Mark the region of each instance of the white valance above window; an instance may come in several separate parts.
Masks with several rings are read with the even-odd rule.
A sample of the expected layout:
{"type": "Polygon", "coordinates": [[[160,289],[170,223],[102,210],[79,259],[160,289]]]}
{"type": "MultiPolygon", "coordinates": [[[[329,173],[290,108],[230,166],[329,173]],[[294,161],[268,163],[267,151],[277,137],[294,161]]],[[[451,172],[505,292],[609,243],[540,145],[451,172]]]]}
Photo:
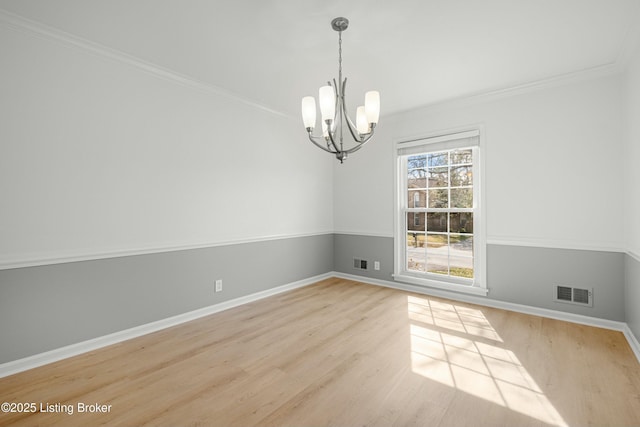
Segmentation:
{"type": "Polygon", "coordinates": [[[397,146],[398,156],[412,155],[422,153],[426,151],[436,151],[470,147],[479,145],[480,141],[478,130],[469,131],[427,138],[399,143],[397,146]]]}

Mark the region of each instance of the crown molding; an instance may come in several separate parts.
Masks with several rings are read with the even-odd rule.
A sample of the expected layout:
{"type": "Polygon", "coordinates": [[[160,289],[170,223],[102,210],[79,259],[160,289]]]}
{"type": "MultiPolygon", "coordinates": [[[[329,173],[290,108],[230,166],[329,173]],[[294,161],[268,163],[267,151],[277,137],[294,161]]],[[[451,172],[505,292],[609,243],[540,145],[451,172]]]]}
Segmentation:
{"type": "MultiPolygon", "coordinates": [[[[163,79],[199,90],[211,95],[223,96],[268,113],[289,119],[297,119],[291,115],[269,107],[217,86],[197,80],[191,77],[120,51],[24,17],[0,8],[0,23],[12,29],[53,41],[129,65],[163,79]]],[[[385,119],[415,111],[437,111],[468,106],[497,100],[550,88],[618,73],[624,71],[635,51],[640,45],[640,25],[633,25],[628,32],[623,46],[615,61],[586,69],[502,88],[497,88],[459,97],[392,112],[384,115],[385,119]]]]}
{"type": "Polygon", "coordinates": [[[126,53],[49,26],[40,22],[34,21],[0,8],[0,23],[10,29],[43,39],[59,43],[65,46],[77,49],[86,53],[92,54],[133,67],[161,79],[192,88],[209,95],[221,96],[271,114],[289,119],[293,119],[290,115],[253,101],[233,92],[214,85],[197,80],[191,77],[161,66],[141,59],[126,53]]]}
{"type": "Polygon", "coordinates": [[[395,112],[385,115],[385,118],[405,114],[412,111],[421,110],[427,112],[438,112],[442,110],[458,108],[494,101],[541,90],[594,79],[625,72],[630,62],[640,47],[640,2],[633,13],[635,17],[624,39],[623,44],[616,58],[611,62],[568,73],[558,75],[506,87],[483,91],[477,93],[435,102],[416,107],[395,112]]]}
{"type": "Polygon", "coordinates": [[[618,61],[612,62],[572,72],[501,88],[493,89],[446,100],[439,101],[421,106],[395,112],[385,115],[385,118],[391,118],[418,111],[424,113],[436,113],[448,110],[467,107],[479,104],[483,104],[548,89],[591,80],[621,73],[624,71],[624,66],[618,61]]]}

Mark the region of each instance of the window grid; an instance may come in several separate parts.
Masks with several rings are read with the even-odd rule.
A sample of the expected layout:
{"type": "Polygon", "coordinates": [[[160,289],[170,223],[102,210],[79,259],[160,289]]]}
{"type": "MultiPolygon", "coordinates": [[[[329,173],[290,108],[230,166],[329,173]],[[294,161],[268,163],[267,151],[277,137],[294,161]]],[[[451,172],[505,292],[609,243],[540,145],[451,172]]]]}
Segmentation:
{"type": "Polygon", "coordinates": [[[473,194],[473,148],[463,148],[411,155],[406,157],[406,177],[405,186],[406,201],[413,200],[413,205],[410,209],[407,202],[402,210],[405,220],[405,270],[412,272],[443,275],[451,277],[473,279],[474,275],[473,220],[474,205],[473,194]],[[416,202],[422,192],[425,201],[423,206],[416,207],[416,202]],[[413,216],[413,227],[410,226],[409,216],[413,216]],[[454,219],[458,220],[454,231],[452,225],[454,219]],[[425,221],[418,221],[421,216],[425,221]]]}

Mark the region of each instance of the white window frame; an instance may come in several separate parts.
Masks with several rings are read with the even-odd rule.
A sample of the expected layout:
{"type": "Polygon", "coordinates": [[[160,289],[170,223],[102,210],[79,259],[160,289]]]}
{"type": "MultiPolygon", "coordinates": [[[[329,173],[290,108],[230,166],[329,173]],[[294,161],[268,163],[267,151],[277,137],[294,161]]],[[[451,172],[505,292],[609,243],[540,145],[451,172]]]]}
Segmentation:
{"type": "Polygon", "coordinates": [[[481,125],[407,139],[397,140],[394,145],[395,204],[394,215],[394,280],[404,283],[478,295],[487,295],[488,291],[486,280],[486,237],[484,175],[484,133],[481,125]],[[473,170],[474,258],[474,279],[458,278],[431,273],[423,273],[408,270],[406,261],[407,209],[411,208],[406,189],[406,157],[422,152],[434,152],[462,148],[473,148],[473,170]],[[412,154],[406,154],[408,150],[412,154]]]}

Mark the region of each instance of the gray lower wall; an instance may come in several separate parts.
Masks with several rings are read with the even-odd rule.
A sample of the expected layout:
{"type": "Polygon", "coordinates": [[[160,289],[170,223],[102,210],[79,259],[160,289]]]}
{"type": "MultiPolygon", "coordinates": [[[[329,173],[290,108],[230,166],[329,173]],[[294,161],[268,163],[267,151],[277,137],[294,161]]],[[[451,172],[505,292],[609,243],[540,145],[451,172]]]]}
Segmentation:
{"type": "Polygon", "coordinates": [[[351,274],[360,275],[366,277],[383,280],[393,280],[392,276],[394,269],[394,251],[393,238],[359,235],[335,234],[334,238],[333,259],[334,271],[351,274]],[[365,259],[370,263],[367,270],[359,270],[355,269],[353,264],[354,258],[365,259]],[[374,270],[374,261],[380,261],[380,271],[374,270]]]}
{"type": "Polygon", "coordinates": [[[624,260],[625,254],[617,252],[544,248],[516,246],[488,245],[487,251],[487,278],[490,298],[497,300],[622,322],[625,318],[624,295],[624,260]],[[586,307],[553,301],[555,284],[580,288],[593,288],[593,307],[586,307]]]}
{"type": "MultiPolygon", "coordinates": [[[[329,272],[334,271],[382,280],[392,280],[394,254],[393,238],[343,234],[321,235],[116,258],[4,270],[0,270],[0,363],[4,363],[162,319],[329,272]],[[365,271],[353,269],[353,258],[368,259],[370,268],[365,271]],[[223,292],[213,293],[215,279],[223,279],[223,292]],[[373,261],[380,261],[380,271],[373,270],[373,261]]],[[[618,321],[626,321],[636,337],[640,336],[640,262],[623,253],[494,245],[487,245],[489,298],[497,300],[618,321]],[[592,308],[553,302],[554,284],[594,288],[594,304],[592,308]]]]}
{"type": "Polygon", "coordinates": [[[636,339],[640,338],[640,261],[629,255],[625,255],[625,321],[636,338],[636,339]]]}
{"type": "MultiPolygon", "coordinates": [[[[518,246],[487,245],[487,280],[489,291],[488,298],[495,300],[617,321],[625,321],[625,253],[582,250],[556,249],[518,246]],[[554,301],[554,285],[560,285],[594,289],[593,307],[578,306],[554,301]]],[[[374,237],[358,235],[336,234],[334,240],[334,269],[339,272],[386,280],[392,280],[394,253],[393,237],[374,237]],[[361,257],[370,261],[379,260],[381,264],[381,271],[363,271],[353,268],[353,257],[361,257]]],[[[627,262],[628,274],[635,273],[637,294],[636,302],[640,303],[640,267],[627,262]]],[[[637,329],[640,329],[640,310],[636,309],[637,317],[637,329]]]]}
{"type": "Polygon", "coordinates": [[[162,319],[329,272],[333,270],[333,234],[293,238],[179,251],[5,270],[0,271],[0,363],[4,363],[162,319]],[[213,292],[215,279],[223,279],[223,292],[213,292]]]}

